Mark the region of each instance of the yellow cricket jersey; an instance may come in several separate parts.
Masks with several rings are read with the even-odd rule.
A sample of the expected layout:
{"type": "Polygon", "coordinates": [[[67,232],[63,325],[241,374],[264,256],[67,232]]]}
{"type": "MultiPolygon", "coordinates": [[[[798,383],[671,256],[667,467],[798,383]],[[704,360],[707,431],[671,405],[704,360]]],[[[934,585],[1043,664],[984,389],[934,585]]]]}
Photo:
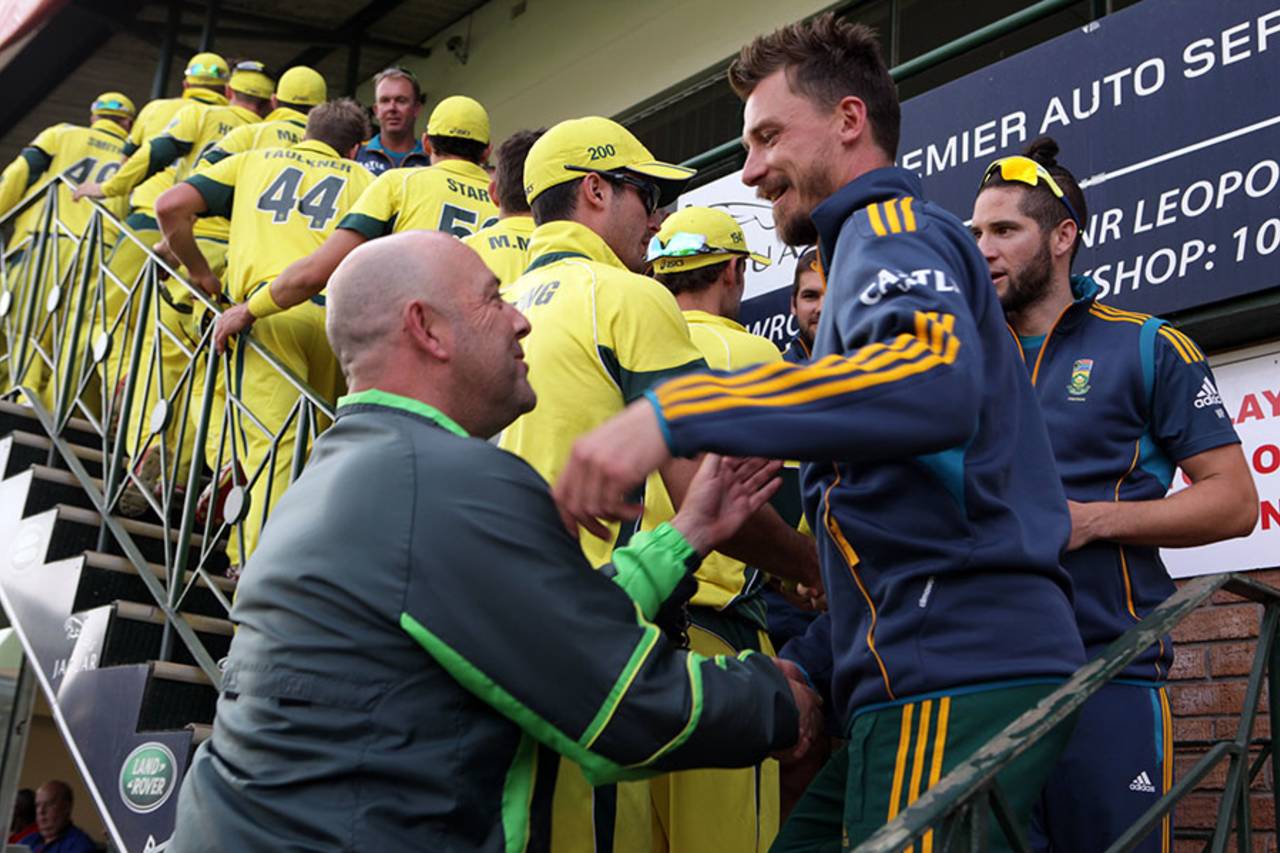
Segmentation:
{"type": "Polygon", "coordinates": [[[206,150],[211,148],[237,127],[261,121],[260,117],[250,110],[236,105],[213,106],[193,101],[177,112],[161,133],[146,140],[126,161],[111,179],[102,184],[103,192],[109,197],[125,195],[145,179],[173,164],[175,181],[182,181],[193,172],[195,165],[206,150]]]}
{"type": "MultiPolygon", "coordinates": [[[[62,174],[76,184],[91,180],[100,181],[110,177],[119,168],[128,134],[120,125],[108,119],[99,119],[88,127],[60,123],[41,132],[0,175],[0,216],[21,202],[26,195],[49,177],[62,174]]],[[[82,233],[93,210],[92,204],[71,202],[71,189],[64,185],[59,190],[58,215],[63,224],[73,233],[82,233]]],[[[20,239],[38,226],[39,208],[33,208],[22,215],[15,231],[15,239],[20,239]]],[[[122,218],[125,212],[119,203],[112,211],[122,218]]]]}
{"type": "Polygon", "coordinates": [[[463,242],[478,253],[500,282],[500,292],[506,299],[513,284],[523,274],[528,262],[528,245],[536,224],[531,215],[522,214],[505,217],[492,225],[464,238],[463,242]]]}
{"type": "Polygon", "coordinates": [[[463,238],[498,221],[498,211],[488,193],[489,175],[478,165],[463,160],[445,160],[428,167],[390,169],[378,176],[338,226],[356,231],[369,239],[407,230],[441,230],[463,238]]]}
{"type": "Polygon", "coordinates": [[[192,87],[184,90],[180,97],[158,99],[148,102],[139,112],[129,133],[129,141],[126,147],[126,155],[130,155],[139,148],[149,139],[160,134],[179,111],[186,106],[194,102],[212,106],[226,106],[227,100],[223,94],[205,89],[192,87]]]}
{"type": "Polygon", "coordinates": [[[305,132],[307,120],[307,115],[289,107],[279,107],[270,113],[263,121],[240,126],[229,133],[204,154],[201,164],[196,165],[198,170],[205,163],[215,163],[229,156],[247,151],[269,148],[291,147],[301,141],[305,132]]]}
{"type": "MultiPolygon", "coordinates": [[[[702,311],[684,311],[692,340],[710,368],[718,370],[733,370],[782,360],[780,352],[768,339],[751,333],[735,321],[702,311]]],[[[696,574],[697,590],[690,600],[691,604],[718,609],[729,607],[748,585],[752,571],[742,562],[714,551],[703,561],[696,574]]],[[[645,495],[645,511],[642,521],[642,529],[651,529],[674,516],[674,508],[661,478],[655,473],[647,481],[645,495]]]]}
{"type": "MultiPolygon", "coordinates": [[[[574,440],[603,423],[663,380],[706,365],[672,294],[654,280],[628,271],[600,236],[576,222],[556,221],[535,228],[529,245],[530,270],[516,281],[508,296],[530,320],[531,331],[523,342],[530,382],[539,399],[534,410],[515,421],[502,435],[499,446],[525,459],[552,485],[565,467],[574,440]]],[[[635,525],[613,525],[613,541],[603,541],[582,530],[579,537],[588,560],[597,567],[610,560],[613,549],[627,540],[635,525]]]]}
{"type": "Polygon", "coordinates": [[[305,140],[290,148],[263,149],[231,156],[186,179],[203,195],[211,215],[230,216],[231,227],[225,284],[227,294],[233,301],[243,302],[257,286],[278,276],[288,265],[318,249],[374,178],[355,161],[342,159],[333,148],[318,140],[305,140]]]}

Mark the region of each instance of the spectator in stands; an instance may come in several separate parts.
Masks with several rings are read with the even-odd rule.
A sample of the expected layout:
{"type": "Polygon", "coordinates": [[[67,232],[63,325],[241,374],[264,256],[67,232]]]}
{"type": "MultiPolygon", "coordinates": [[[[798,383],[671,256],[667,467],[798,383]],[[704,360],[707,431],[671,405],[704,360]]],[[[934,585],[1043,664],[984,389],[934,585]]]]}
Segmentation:
{"type": "Polygon", "coordinates": [[[769,468],[755,473],[714,458],[695,478],[680,516],[619,552],[610,572],[592,572],[557,513],[545,481],[520,460],[482,440],[536,404],[520,351],[529,322],[498,294],[497,280],[474,252],[447,235],[417,232],[380,239],[356,250],[334,274],[328,290],[327,331],[349,385],[334,426],[319,438],[312,461],[277,506],[240,585],[231,617],[239,626],[229,652],[213,736],[199,747],[181,790],[171,853],[263,849],[547,850],[557,751],[578,760],[596,783],[707,764],[747,765],[811,737],[814,698],[763,655],[711,660],[680,650],[648,620],[687,595],[689,574],[704,555],[770,495],[769,468]]]}
{"type": "MultiPolygon", "coordinates": [[[[993,162],[985,174],[973,210],[972,227],[1039,398],[1071,514],[1072,533],[1063,562],[1073,581],[1075,616],[1090,659],[1098,655],[1175,591],[1157,548],[1196,546],[1250,533],[1257,519],[1258,499],[1247,462],[1205,356],[1188,336],[1159,319],[1098,303],[1099,287],[1090,277],[1070,274],[1088,214],[1084,195],[1071,172],[1057,162],[1058,145],[1042,136],[1022,155],[993,162]],[[1168,495],[1176,467],[1186,474],[1192,485],[1168,495]]],[[[1067,748],[1046,786],[1038,813],[1033,848],[1060,851],[1105,850],[1172,786],[1174,757],[1169,699],[1164,686],[1174,659],[1172,639],[1166,635],[1086,702],[1067,748]]],[[[1171,816],[1135,849],[1155,853],[1173,848],[1171,816]]]]}
{"type": "Polygon", "coordinates": [[[418,81],[414,74],[406,68],[396,66],[385,69],[374,77],[375,93],[374,116],[380,131],[362,145],[355,159],[377,177],[389,169],[428,166],[431,161],[416,133],[416,121],[425,99],[418,81]]]}
{"type": "Polygon", "coordinates": [[[99,849],[97,844],[85,833],[72,823],[73,793],[65,782],[54,780],[46,783],[39,788],[35,797],[37,831],[21,840],[21,844],[38,853],[90,853],[99,849]]]}
{"type": "Polygon", "coordinates": [[[811,248],[801,254],[796,264],[791,291],[790,308],[799,330],[782,354],[786,361],[796,364],[802,364],[808,361],[811,355],[824,300],[826,287],[820,268],[817,248],[811,248]]]}
{"type": "Polygon", "coordinates": [[[36,819],[35,792],[27,787],[17,791],[8,839],[8,844],[18,844],[24,838],[39,830],[36,819]]]}
{"type": "Polygon", "coordinates": [[[517,131],[497,149],[497,167],[489,186],[489,196],[497,202],[499,213],[498,221],[470,236],[464,238],[464,242],[478,253],[498,278],[505,298],[510,286],[526,269],[529,240],[535,225],[525,193],[523,176],[524,164],[530,148],[544,132],[545,129],[517,131]]]}

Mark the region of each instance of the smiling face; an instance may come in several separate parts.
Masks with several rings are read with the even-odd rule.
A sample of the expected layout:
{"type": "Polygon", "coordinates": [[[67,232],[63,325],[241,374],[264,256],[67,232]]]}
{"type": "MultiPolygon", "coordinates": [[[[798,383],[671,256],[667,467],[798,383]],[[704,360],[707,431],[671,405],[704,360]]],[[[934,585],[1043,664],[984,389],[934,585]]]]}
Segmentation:
{"type": "Polygon", "coordinates": [[[807,344],[812,347],[822,309],[825,292],[825,286],[819,272],[815,270],[800,273],[797,289],[793,292],[791,308],[796,319],[800,335],[807,344]]]}
{"type": "Polygon", "coordinates": [[[743,139],[748,155],[742,175],[743,183],[756,187],[758,196],[772,202],[775,224],[783,241],[790,245],[808,245],[817,242],[816,230],[810,217],[811,211],[844,183],[837,176],[837,165],[843,160],[839,134],[841,118],[836,110],[824,110],[814,101],[792,91],[784,70],[779,70],[760,81],[745,101],[743,139]]]}

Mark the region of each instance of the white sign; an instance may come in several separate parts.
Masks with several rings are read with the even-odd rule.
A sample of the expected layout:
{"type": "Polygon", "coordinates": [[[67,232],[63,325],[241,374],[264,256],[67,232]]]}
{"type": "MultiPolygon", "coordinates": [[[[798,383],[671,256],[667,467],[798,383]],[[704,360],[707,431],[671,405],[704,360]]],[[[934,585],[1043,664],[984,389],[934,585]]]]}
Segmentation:
{"type": "MultiPolygon", "coordinates": [[[[1177,578],[1280,566],[1280,351],[1239,359],[1225,358],[1213,368],[1225,409],[1232,418],[1242,442],[1242,449],[1252,472],[1260,501],[1259,520],[1249,536],[1195,548],[1163,549],[1161,556],[1171,575],[1177,578]]],[[[1175,475],[1172,493],[1186,488],[1187,482],[1180,469],[1175,475]]]]}

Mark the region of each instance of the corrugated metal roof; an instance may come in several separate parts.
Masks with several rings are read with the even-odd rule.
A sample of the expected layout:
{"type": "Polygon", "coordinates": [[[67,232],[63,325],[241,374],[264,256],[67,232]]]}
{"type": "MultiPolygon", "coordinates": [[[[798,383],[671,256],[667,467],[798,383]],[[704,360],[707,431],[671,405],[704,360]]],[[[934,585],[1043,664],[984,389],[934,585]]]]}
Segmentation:
{"type": "MultiPolygon", "coordinates": [[[[483,5],[483,0],[367,0],[361,5],[347,0],[222,0],[219,4],[213,49],[228,58],[257,59],[278,72],[304,58],[326,78],[331,96],[345,94],[348,63],[347,40],[357,36],[363,23],[365,35],[377,41],[362,43],[357,79],[362,81],[406,54],[401,45],[418,46],[483,5]]],[[[11,117],[0,138],[0,165],[7,163],[43,128],[62,122],[86,123],[88,106],[102,90],[125,91],[140,107],[149,99],[169,7],[165,2],[143,2],[135,13],[119,14],[101,11],[107,4],[71,5],[59,14],[83,19],[83,26],[108,27],[110,34],[101,45],[81,56],[77,66],[61,80],[56,80],[35,106],[19,117],[11,117]]],[[[182,8],[182,28],[171,71],[167,96],[179,94],[183,66],[199,42],[206,9],[203,3],[178,0],[182,8]]],[[[57,77],[57,69],[50,69],[50,78],[57,77]]]]}

